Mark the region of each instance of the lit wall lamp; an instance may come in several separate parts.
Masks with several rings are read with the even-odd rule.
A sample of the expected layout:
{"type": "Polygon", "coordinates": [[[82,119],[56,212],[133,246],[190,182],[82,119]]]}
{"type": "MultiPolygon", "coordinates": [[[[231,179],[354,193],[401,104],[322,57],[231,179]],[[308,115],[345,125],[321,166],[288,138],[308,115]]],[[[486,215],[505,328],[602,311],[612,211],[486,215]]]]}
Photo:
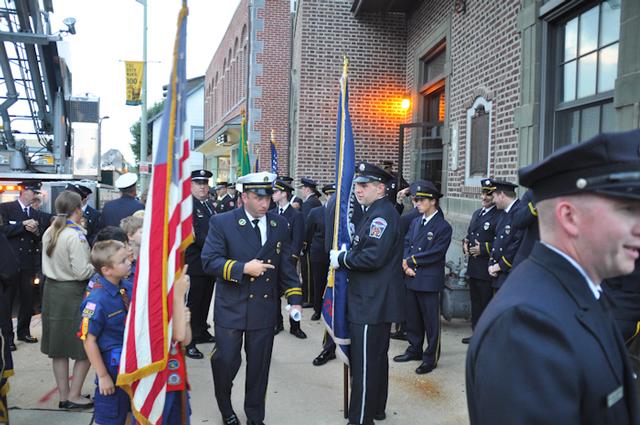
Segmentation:
{"type": "Polygon", "coordinates": [[[407,93],[403,95],[401,102],[401,107],[402,111],[406,113],[411,107],[411,96],[407,93]]]}
{"type": "Polygon", "coordinates": [[[467,4],[467,0],[454,0],[454,11],[459,14],[463,14],[466,12],[467,4]]]}

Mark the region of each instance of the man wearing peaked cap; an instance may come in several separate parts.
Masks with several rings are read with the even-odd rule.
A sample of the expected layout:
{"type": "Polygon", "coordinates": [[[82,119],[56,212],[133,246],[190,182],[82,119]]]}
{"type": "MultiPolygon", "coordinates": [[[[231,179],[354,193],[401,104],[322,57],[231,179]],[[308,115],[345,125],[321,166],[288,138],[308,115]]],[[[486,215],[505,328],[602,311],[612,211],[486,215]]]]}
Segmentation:
{"type": "MultiPolygon", "coordinates": [[[[273,192],[272,199],[275,205],[270,211],[283,217],[288,221],[289,225],[291,240],[291,250],[292,256],[290,260],[292,261],[294,268],[296,268],[302,249],[304,237],[305,225],[303,221],[302,213],[290,205],[290,200],[293,190],[293,186],[282,180],[276,179],[273,184],[273,192]]],[[[301,330],[300,322],[289,318],[290,328],[290,333],[298,338],[303,339],[307,338],[305,332],[301,330]]],[[[282,311],[282,307],[279,302],[276,309],[277,319],[277,323],[273,333],[277,334],[284,329],[282,311]]]]}
{"type": "Polygon", "coordinates": [[[302,290],[293,265],[289,225],[285,218],[268,211],[275,174],[260,172],[238,177],[237,186],[241,193],[243,207],[211,217],[209,230],[201,256],[204,272],[217,276],[214,309],[216,348],[211,357],[211,363],[216,399],[225,425],[240,425],[239,420],[231,405],[231,391],[234,379],[241,364],[241,349],[244,340],[247,361],[244,408],[249,424],[262,424],[265,416],[266,391],[276,323],[276,309],[280,301],[281,290],[294,311],[301,313],[302,290]]]}
{"type": "Polygon", "coordinates": [[[392,203],[386,199],[387,190],[386,183],[392,178],[387,172],[372,164],[362,162],[357,165],[355,194],[358,202],[364,207],[364,213],[356,229],[352,245],[348,251],[343,249],[330,251],[330,264],[332,268],[345,267],[348,275],[348,318],[351,337],[351,367],[352,389],[348,415],[350,424],[370,424],[375,419],[384,420],[388,388],[388,354],[391,323],[403,321],[403,291],[397,281],[402,272],[402,238],[399,233],[399,216],[392,203]]]}
{"type": "Polygon", "coordinates": [[[82,204],[84,224],[87,231],[86,238],[90,245],[93,245],[93,240],[98,230],[100,217],[100,213],[88,204],[89,197],[92,193],[92,191],[89,187],[75,183],[68,183],[64,190],[69,190],[79,194],[82,199],[82,204]]]}
{"type": "MultiPolygon", "coordinates": [[[[493,296],[492,277],[488,272],[490,255],[495,236],[497,224],[502,212],[496,208],[493,198],[496,186],[492,178],[483,178],[481,182],[481,207],[472,214],[466,235],[462,244],[464,254],[468,257],[467,274],[469,285],[469,291],[471,303],[471,318],[472,330],[474,329],[481,315],[493,296]]],[[[464,337],[461,343],[468,344],[470,337],[464,337]]]]}
{"type": "MultiPolygon", "coordinates": [[[[321,206],[322,204],[319,198],[320,194],[317,189],[318,184],[310,178],[302,177],[300,186],[302,195],[304,200],[301,207],[301,210],[305,223],[308,218],[310,211],[314,208],[321,206]]],[[[303,251],[301,259],[301,274],[303,285],[304,307],[311,307],[313,302],[313,283],[311,272],[310,257],[306,254],[310,251],[311,247],[305,243],[303,247],[303,251]]]]}
{"type": "Polygon", "coordinates": [[[207,318],[213,294],[215,279],[213,275],[205,273],[202,266],[201,254],[208,231],[210,217],[216,213],[208,198],[209,186],[209,180],[213,175],[210,171],[202,169],[191,171],[192,216],[194,239],[193,243],[186,248],[185,258],[191,283],[187,303],[192,315],[190,323],[192,334],[192,342],[185,347],[187,356],[194,359],[201,359],[205,356],[198,349],[196,344],[209,343],[215,342],[215,338],[208,332],[207,318]]]}
{"type": "Polygon", "coordinates": [[[471,424],[550,423],[591,425],[602,424],[640,424],[640,413],[635,377],[628,360],[623,340],[612,319],[610,302],[601,285],[603,279],[632,273],[640,254],[640,129],[631,132],[602,134],[580,144],[560,149],[539,163],[519,170],[520,183],[532,189],[538,215],[541,241],[535,244],[530,256],[513,270],[480,319],[469,347],[466,374],[468,404],[471,424]]]}
{"type": "MultiPolygon", "coordinates": [[[[7,307],[12,311],[13,302],[19,302],[17,334],[17,339],[29,343],[36,343],[38,339],[30,335],[30,323],[33,312],[34,287],[33,281],[39,267],[41,252],[41,236],[48,225],[42,218],[42,213],[31,206],[38,193],[40,193],[41,183],[35,180],[28,180],[21,183],[21,189],[18,199],[0,204],[0,222],[4,223],[7,237],[19,264],[19,273],[13,277],[13,282],[2,296],[8,298],[7,307]]],[[[10,335],[6,335],[7,344],[12,350],[16,349],[12,331],[10,335]]],[[[11,255],[11,253],[3,253],[3,255],[11,255]]]]}
{"type": "Polygon", "coordinates": [[[121,198],[107,202],[102,209],[99,228],[103,228],[107,226],[119,226],[122,219],[131,215],[136,211],[144,209],[144,205],[136,199],[137,192],[136,185],[138,178],[136,174],[132,173],[127,173],[122,175],[116,180],[115,185],[121,192],[121,198]]]}
{"type": "Polygon", "coordinates": [[[404,353],[393,358],[397,362],[405,362],[420,359],[421,363],[415,371],[418,374],[426,374],[436,368],[440,355],[440,295],[444,287],[444,273],[446,253],[451,241],[452,229],[439,207],[439,200],[442,196],[433,183],[425,180],[417,180],[413,187],[413,196],[417,201],[417,207],[421,215],[413,220],[404,239],[404,254],[402,264],[405,276],[404,281],[406,288],[406,319],[407,339],[410,345],[404,353]],[[423,350],[425,335],[427,340],[426,348],[423,350]]]}
{"type": "Polygon", "coordinates": [[[522,205],[515,192],[517,185],[508,181],[495,179],[491,179],[493,189],[493,201],[497,208],[501,213],[498,218],[487,271],[492,278],[492,288],[497,291],[503,284],[513,266],[514,259],[520,245],[523,234],[523,229],[517,229],[513,227],[512,222],[515,213],[522,205]]]}
{"type": "MultiPolygon", "coordinates": [[[[294,194],[292,194],[292,198],[290,199],[290,203],[294,208],[299,209],[303,203],[303,200],[299,197],[294,194]]],[[[293,186],[293,178],[289,176],[277,176],[277,179],[285,182],[292,186],[293,186]]]]}
{"type": "Polygon", "coordinates": [[[228,190],[228,186],[227,182],[222,181],[217,183],[215,187],[216,193],[216,198],[214,202],[214,205],[216,213],[221,213],[226,212],[232,210],[236,207],[236,201],[229,195],[228,190]]]}

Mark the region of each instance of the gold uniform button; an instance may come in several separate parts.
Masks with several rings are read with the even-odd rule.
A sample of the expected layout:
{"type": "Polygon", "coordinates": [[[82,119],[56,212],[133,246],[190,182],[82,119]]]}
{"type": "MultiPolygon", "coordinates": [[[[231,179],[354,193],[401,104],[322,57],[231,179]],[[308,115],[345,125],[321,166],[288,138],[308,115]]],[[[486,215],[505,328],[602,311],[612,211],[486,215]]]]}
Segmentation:
{"type": "Polygon", "coordinates": [[[271,259],[269,259],[268,258],[267,263],[271,263],[271,259]]]}
{"type": "Polygon", "coordinates": [[[254,294],[250,294],[249,297],[250,298],[252,298],[250,299],[254,298],[254,294]]]}
{"type": "Polygon", "coordinates": [[[250,282],[254,282],[255,280],[254,276],[253,278],[252,276],[250,279],[250,282]]]}

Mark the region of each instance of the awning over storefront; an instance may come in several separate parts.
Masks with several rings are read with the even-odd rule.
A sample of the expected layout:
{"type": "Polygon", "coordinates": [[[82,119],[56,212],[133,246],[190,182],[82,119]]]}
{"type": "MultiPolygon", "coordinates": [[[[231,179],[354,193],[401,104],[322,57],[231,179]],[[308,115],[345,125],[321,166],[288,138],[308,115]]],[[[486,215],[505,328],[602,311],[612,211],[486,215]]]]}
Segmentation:
{"type": "Polygon", "coordinates": [[[404,13],[409,12],[419,4],[422,2],[419,0],[353,0],[351,11],[356,16],[357,16],[363,13],[375,13],[400,12],[404,13]]]}
{"type": "Polygon", "coordinates": [[[201,152],[207,157],[219,155],[223,153],[229,152],[229,147],[239,144],[241,120],[241,115],[237,115],[224,123],[224,125],[196,149],[196,151],[201,152]]]}

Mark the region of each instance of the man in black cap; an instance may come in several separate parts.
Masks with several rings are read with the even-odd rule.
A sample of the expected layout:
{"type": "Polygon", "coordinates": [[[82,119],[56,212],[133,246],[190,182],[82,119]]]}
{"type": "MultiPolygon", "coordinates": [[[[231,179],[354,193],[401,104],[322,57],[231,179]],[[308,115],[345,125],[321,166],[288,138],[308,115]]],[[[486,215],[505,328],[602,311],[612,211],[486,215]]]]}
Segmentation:
{"type": "Polygon", "coordinates": [[[538,214],[541,241],[536,243],[530,256],[511,272],[505,283],[481,317],[470,344],[467,357],[466,384],[471,425],[496,424],[640,424],[640,413],[635,378],[630,367],[623,341],[611,315],[606,294],[602,292],[601,283],[605,278],[632,273],[640,252],[640,129],[631,132],[602,134],[582,143],[561,148],[539,163],[519,169],[520,184],[532,188],[538,214]]]}
{"type": "Polygon", "coordinates": [[[361,163],[356,167],[355,192],[357,200],[366,210],[356,230],[350,250],[331,250],[330,263],[332,268],[345,267],[348,271],[348,318],[351,337],[351,375],[352,389],[348,415],[350,424],[372,424],[374,419],[383,420],[386,416],[385,412],[388,390],[388,352],[391,323],[403,321],[403,292],[397,280],[402,272],[402,239],[399,232],[399,216],[392,203],[386,199],[387,188],[385,184],[393,177],[379,167],[368,163],[361,163]]]}
{"type": "MultiPolygon", "coordinates": [[[[281,180],[276,179],[273,185],[273,192],[272,199],[276,206],[269,212],[280,215],[288,221],[289,225],[291,240],[291,260],[295,270],[303,245],[305,227],[301,212],[290,206],[290,198],[293,191],[293,187],[281,180]]],[[[290,333],[298,338],[303,339],[307,338],[306,334],[301,328],[300,321],[296,321],[289,317],[290,329],[290,333]]],[[[281,305],[278,303],[276,310],[277,318],[277,323],[273,333],[277,334],[284,329],[281,305]]]]}
{"type": "MultiPolygon", "coordinates": [[[[321,201],[319,199],[320,194],[317,189],[317,183],[312,179],[303,177],[301,180],[300,190],[304,200],[302,204],[301,210],[305,224],[311,210],[322,205],[321,201]]],[[[311,271],[310,259],[307,254],[311,248],[311,247],[304,243],[303,255],[301,262],[301,271],[303,294],[304,299],[303,308],[312,307],[313,299],[313,289],[311,271]]]]}
{"type": "Polygon", "coordinates": [[[192,210],[194,237],[193,243],[186,248],[185,257],[188,267],[188,274],[191,282],[187,304],[191,312],[191,319],[192,341],[186,348],[186,356],[195,359],[203,359],[203,354],[195,346],[199,343],[210,343],[215,342],[215,338],[208,332],[207,319],[213,294],[215,279],[213,275],[205,273],[202,266],[201,252],[208,233],[210,217],[215,214],[213,206],[208,199],[209,187],[208,183],[213,174],[207,170],[194,170],[191,174],[191,191],[193,202],[192,210]]]}
{"type": "Polygon", "coordinates": [[[513,261],[513,267],[515,267],[529,256],[533,248],[534,243],[539,240],[538,219],[538,215],[533,198],[533,193],[530,188],[521,199],[522,206],[515,211],[512,218],[512,227],[516,230],[522,230],[522,236],[521,241],[513,261]]]}
{"type": "Polygon", "coordinates": [[[98,211],[91,207],[88,203],[88,198],[92,192],[90,188],[76,183],[68,183],[65,188],[65,190],[71,191],[80,195],[82,200],[83,217],[85,221],[85,227],[87,231],[86,238],[90,245],[93,245],[93,240],[98,229],[100,215],[98,211]]]}
{"type": "Polygon", "coordinates": [[[214,310],[216,345],[211,357],[211,362],[216,399],[225,425],[239,425],[240,421],[233,410],[231,402],[231,390],[233,382],[241,364],[241,350],[244,339],[247,364],[244,407],[249,425],[262,425],[265,415],[266,393],[276,320],[276,305],[281,301],[279,296],[281,289],[295,313],[301,314],[302,290],[291,259],[289,224],[285,218],[268,211],[272,193],[275,174],[260,172],[242,176],[238,180],[243,206],[225,214],[218,214],[212,217],[202,254],[203,270],[217,276],[214,310]]]}
{"type": "MultiPolygon", "coordinates": [[[[41,253],[40,247],[41,237],[45,229],[40,224],[40,212],[31,208],[31,204],[40,191],[41,185],[40,181],[25,181],[20,184],[21,190],[17,200],[0,204],[0,213],[3,223],[11,225],[6,235],[19,262],[20,271],[16,277],[17,281],[10,285],[9,295],[12,305],[18,297],[19,303],[18,324],[16,332],[18,340],[28,343],[36,343],[38,339],[30,335],[30,323],[33,312],[34,279],[38,270],[39,260],[41,253]]],[[[8,342],[12,349],[15,349],[13,334],[7,336],[8,342]]]]}
{"type": "Polygon", "coordinates": [[[405,275],[404,282],[406,289],[406,316],[407,339],[410,344],[404,354],[394,357],[395,362],[404,362],[421,359],[421,365],[415,370],[417,374],[426,374],[436,368],[440,355],[440,294],[444,287],[444,273],[446,253],[451,241],[452,229],[439,208],[439,199],[443,196],[431,181],[419,180],[415,184],[415,197],[418,201],[417,207],[421,214],[413,220],[404,240],[404,256],[402,264],[405,275]],[[427,341],[426,349],[422,351],[426,334],[427,341]]]}
{"type": "MultiPolygon", "coordinates": [[[[481,180],[481,199],[482,207],[472,214],[466,237],[463,241],[463,252],[468,257],[467,274],[469,285],[469,291],[471,303],[471,322],[473,330],[477,324],[479,318],[493,296],[492,277],[488,272],[489,262],[492,246],[496,233],[497,223],[503,211],[497,209],[493,200],[493,194],[496,188],[493,179],[486,178],[481,180]]],[[[471,337],[463,337],[462,344],[468,344],[471,337]]]]}
{"type": "Polygon", "coordinates": [[[503,180],[493,179],[492,181],[495,188],[493,192],[493,200],[498,210],[502,211],[496,224],[495,237],[492,246],[489,260],[488,273],[493,278],[492,287],[496,292],[500,288],[506,279],[509,272],[513,266],[513,262],[521,241],[523,230],[519,229],[514,229],[511,223],[514,213],[520,206],[520,201],[517,197],[515,191],[518,185],[503,180]]]}
{"type": "Polygon", "coordinates": [[[99,228],[103,228],[107,226],[112,226],[119,227],[122,219],[131,216],[134,212],[144,209],[144,205],[136,199],[137,193],[136,185],[138,178],[136,174],[132,173],[125,173],[116,179],[115,186],[121,191],[121,197],[106,203],[103,208],[100,217],[100,223],[99,228]]]}
{"type": "Polygon", "coordinates": [[[218,182],[215,188],[216,192],[216,198],[213,204],[215,208],[216,213],[223,213],[235,209],[236,203],[228,193],[227,182],[218,182]]]}
{"type": "Polygon", "coordinates": [[[235,182],[229,182],[227,185],[227,193],[231,199],[234,203],[234,207],[237,207],[237,203],[238,195],[235,186],[236,186],[235,182]]]}

